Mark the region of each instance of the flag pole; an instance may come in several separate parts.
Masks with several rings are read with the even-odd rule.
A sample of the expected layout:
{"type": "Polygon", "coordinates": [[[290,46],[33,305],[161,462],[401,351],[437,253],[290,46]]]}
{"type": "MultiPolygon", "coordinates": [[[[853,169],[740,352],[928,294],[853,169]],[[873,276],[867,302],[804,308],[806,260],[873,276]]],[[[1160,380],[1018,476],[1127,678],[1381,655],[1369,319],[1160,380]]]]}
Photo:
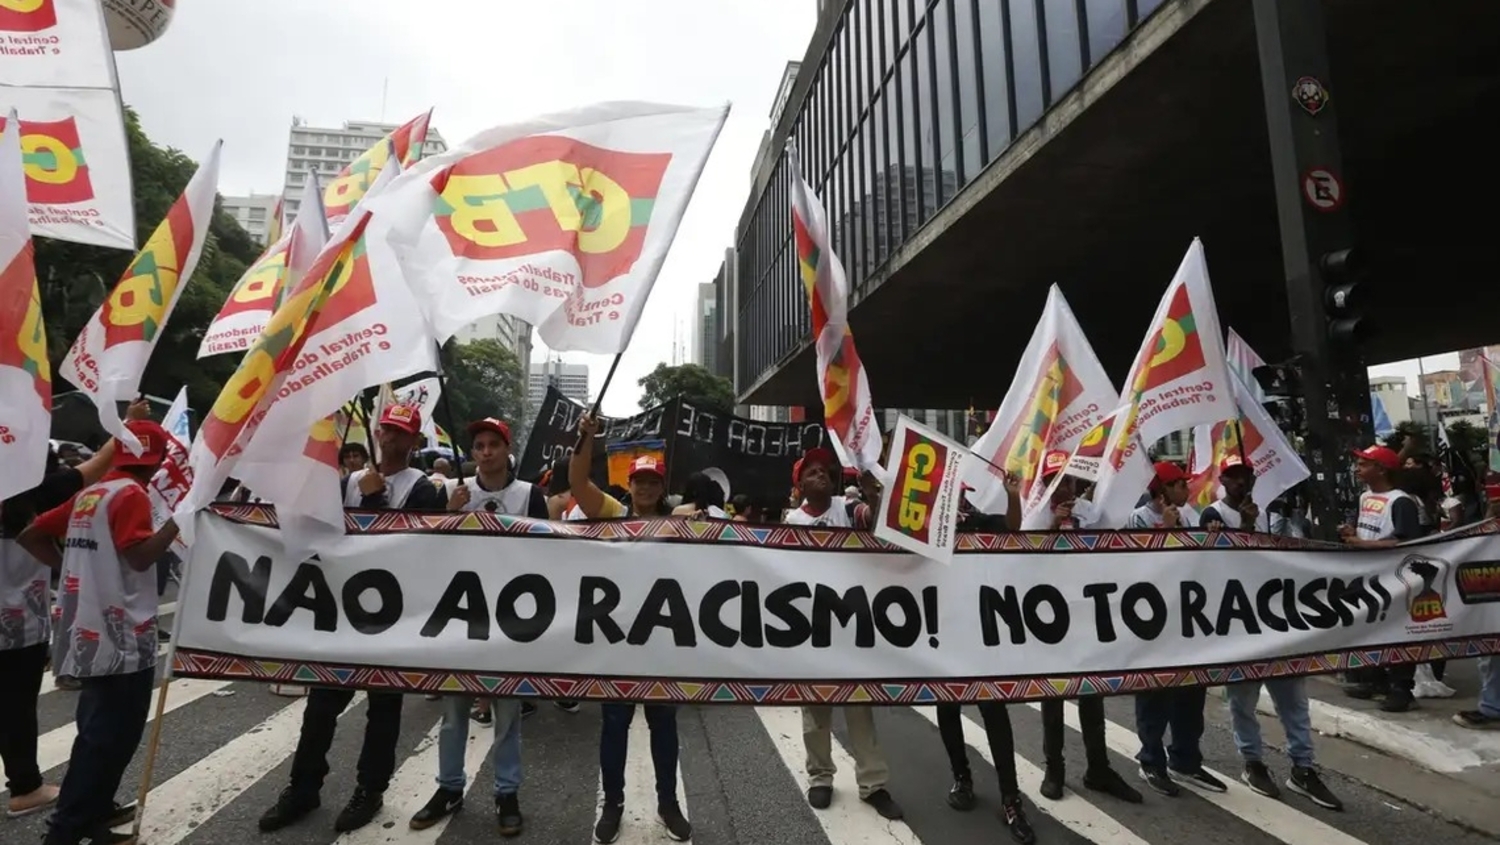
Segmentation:
{"type": "Polygon", "coordinates": [[[444,413],[450,424],[450,438],[453,445],[455,470],[457,474],[457,482],[461,486],[465,483],[462,453],[460,449],[459,433],[460,429],[459,422],[454,416],[449,398],[446,378],[445,353],[441,344],[437,344],[437,370],[436,375],[439,385],[439,394],[444,413]]]}

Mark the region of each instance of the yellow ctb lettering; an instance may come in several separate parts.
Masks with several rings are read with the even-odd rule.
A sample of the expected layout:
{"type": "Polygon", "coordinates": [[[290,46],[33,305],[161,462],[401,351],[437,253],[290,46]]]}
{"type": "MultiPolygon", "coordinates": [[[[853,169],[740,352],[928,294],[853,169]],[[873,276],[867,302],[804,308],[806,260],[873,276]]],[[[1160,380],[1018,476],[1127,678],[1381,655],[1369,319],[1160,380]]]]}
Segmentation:
{"type": "Polygon", "coordinates": [[[928,518],[929,506],[918,499],[931,492],[931,483],[928,479],[937,463],[937,453],[929,443],[919,443],[908,451],[906,461],[908,472],[903,482],[901,493],[902,504],[898,517],[900,528],[915,531],[922,529],[928,518]]]}
{"type": "Polygon", "coordinates": [[[249,351],[240,366],[225,385],[212,409],[212,416],[223,423],[232,425],[241,423],[250,414],[266,391],[275,375],[274,360],[262,346],[257,345],[249,351]]]}
{"type": "Polygon", "coordinates": [[[33,288],[28,307],[18,338],[19,349],[28,359],[36,364],[39,378],[50,383],[50,364],[48,356],[38,286],[33,280],[33,288]]]}
{"type": "Polygon", "coordinates": [[[591,254],[608,253],[620,247],[628,237],[631,226],[631,197],[620,184],[601,171],[561,161],[550,161],[531,165],[496,175],[454,175],[447,182],[442,197],[452,210],[451,224],[459,235],[482,247],[499,248],[523,243],[528,239],[506,199],[507,194],[533,189],[540,193],[561,231],[578,233],[578,251],[591,254]],[[586,218],[580,205],[585,202],[592,206],[592,213],[586,218]]]}
{"type": "Polygon", "coordinates": [[[0,0],[0,6],[21,13],[26,14],[33,13],[41,9],[46,0],[0,0]]]}
{"type": "Polygon", "coordinates": [[[236,303],[256,303],[270,298],[285,275],[286,269],[286,251],[279,251],[252,269],[242,285],[234,291],[233,298],[236,303]]]}
{"type": "Polygon", "coordinates": [[[27,176],[37,182],[54,185],[68,184],[76,178],[79,168],[79,163],[72,150],[66,143],[49,136],[36,134],[22,135],[21,142],[24,155],[29,158],[50,157],[52,164],[50,168],[31,161],[25,165],[25,171],[27,176]]]}

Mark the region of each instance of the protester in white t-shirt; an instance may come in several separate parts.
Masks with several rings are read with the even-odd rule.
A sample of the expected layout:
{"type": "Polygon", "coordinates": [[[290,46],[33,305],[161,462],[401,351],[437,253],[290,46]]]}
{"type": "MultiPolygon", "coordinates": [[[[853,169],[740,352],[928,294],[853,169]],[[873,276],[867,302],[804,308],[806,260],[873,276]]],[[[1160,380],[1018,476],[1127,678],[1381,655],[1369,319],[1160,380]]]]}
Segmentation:
{"type": "Polygon", "coordinates": [[[1126,529],[1156,529],[1195,528],[1198,524],[1198,515],[1187,503],[1189,496],[1188,484],[1190,477],[1184,469],[1175,463],[1160,460],[1154,466],[1154,476],[1148,487],[1146,502],[1132,512],[1126,523],[1126,529]]]}
{"type": "Polygon", "coordinates": [[[169,519],[160,530],[154,529],[147,485],[166,455],[167,434],[157,422],[137,419],[125,423],[142,447],[138,455],[116,443],[112,471],[69,501],[44,513],[22,532],[17,542],[37,560],[60,571],[57,622],[52,633],[52,666],[56,675],[76,677],[81,684],[77,708],[77,735],[49,830],[47,842],[114,841],[108,825],[121,823],[110,803],[139,744],[148,718],[156,676],[158,603],[153,567],[178,535],[176,522],[169,519]]]}

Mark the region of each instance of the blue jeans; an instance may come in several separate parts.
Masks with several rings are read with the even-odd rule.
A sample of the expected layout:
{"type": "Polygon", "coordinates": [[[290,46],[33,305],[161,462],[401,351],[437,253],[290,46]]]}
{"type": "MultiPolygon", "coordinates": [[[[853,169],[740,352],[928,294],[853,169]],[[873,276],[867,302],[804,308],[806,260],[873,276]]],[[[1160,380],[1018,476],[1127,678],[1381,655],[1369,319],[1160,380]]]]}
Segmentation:
{"type": "Polygon", "coordinates": [[[51,825],[52,840],[68,843],[103,833],[101,827],[111,812],[114,799],[122,778],[140,743],[151,707],[156,666],[129,674],[82,678],[76,709],[77,733],[51,825]]]}
{"type": "Polygon", "coordinates": [[[1500,658],[1491,656],[1480,658],[1478,663],[1481,681],[1478,705],[1478,709],[1483,715],[1493,718],[1500,718],[1500,658]]]}
{"type": "Polygon", "coordinates": [[[1262,684],[1269,693],[1287,738],[1287,754],[1294,766],[1311,768],[1315,763],[1310,712],[1305,678],[1278,678],[1232,684],[1226,687],[1232,722],[1235,743],[1242,758],[1247,762],[1262,762],[1263,748],[1260,727],[1256,710],[1262,684]]]}
{"type": "MultiPolygon", "coordinates": [[[[601,703],[602,725],[600,743],[600,769],[605,802],[609,804],[622,804],[624,800],[625,772],[628,750],[629,731],[636,708],[635,704],[601,703]]],[[[655,775],[655,783],[659,806],[677,805],[676,784],[679,744],[675,706],[646,704],[643,707],[650,732],[650,748],[655,775]]]]}
{"type": "Polygon", "coordinates": [[[1204,708],[1206,701],[1206,687],[1194,686],[1158,690],[1138,694],[1135,698],[1137,731],[1142,747],[1136,758],[1144,769],[1170,768],[1183,773],[1195,773],[1202,767],[1201,738],[1204,731],[1204,708]],[[1164,749],[1163,742],[1169,726],[1171,731],[1171,745],[1164,749]]]}
{"type": "MultiPolygon", "coordinates": [[[[517,793],[522,783],[521,728],[520,701],[515,699],[490,699],[494,734],[492,758],[495,779],[494,790],[495,797],[517,793]]],[[[470,712],[474,699],[466,696],[449,696],[445,699],[443,721],[439,736],[439,774],[437,780],[442,788],[462,793],[466,790],[465,753],[469,730],[470,712]]]]}

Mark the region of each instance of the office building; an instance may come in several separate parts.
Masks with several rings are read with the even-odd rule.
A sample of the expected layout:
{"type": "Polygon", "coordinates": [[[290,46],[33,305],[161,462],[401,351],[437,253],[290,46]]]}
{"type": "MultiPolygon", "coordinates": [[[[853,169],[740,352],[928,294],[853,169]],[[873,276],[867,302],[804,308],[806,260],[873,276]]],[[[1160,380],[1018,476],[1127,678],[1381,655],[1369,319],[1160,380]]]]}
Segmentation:
{"type": "Polygon", "coordinates": [[[252,194],[248,196],[222,196],[221,200],[223,211],[233,217],[240,226],[259,244],[266,245],[268,234],[280,196],[275,194],[252,194]]]}
{"type": "Polygon", "coordinates": [[[528,402],[533,413],[540,407],[546,395],[549,385],[555,385],[564,396],[578,403],[586,403],[590,401],[589,371],[587,365],[565,363],[560,360],[555,359],[542,363],[531,363],[529,367],[528,402]]]}
{"type": "MultiPolygon", "coordinates": [[[[364,121],[346,121],[342,127],[315,127],[307,125],[299,118],[294,118],[290,131],[284,187],[288,219],[294,215],[300,202],[300,197],[310,173],[316,173],[321,184],[331,182],[343,168],[401,125],[364,121]]],[[[447,147],[440,133],[429,125],[424,156],[446,151],[447,147]]]]}
{"type": "Polygon", "coordinates": [[[698,285],[693,315],[691,361],[714,373],[719,373],[719,356],[720,328],[717,293],[719,287],[714,281],[698,285]]]}

